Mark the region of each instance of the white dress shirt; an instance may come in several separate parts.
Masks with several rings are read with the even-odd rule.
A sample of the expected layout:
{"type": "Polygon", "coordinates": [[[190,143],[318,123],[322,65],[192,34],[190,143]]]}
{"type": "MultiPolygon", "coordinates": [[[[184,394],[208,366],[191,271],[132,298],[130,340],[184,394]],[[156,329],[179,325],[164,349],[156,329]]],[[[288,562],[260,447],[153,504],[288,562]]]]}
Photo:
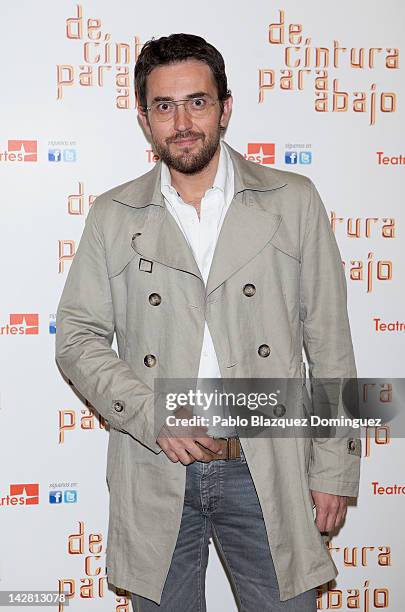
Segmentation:
{"type": "MultiPolygon", "coordinates": [[[[191,204],[185,203],[171,183],[171,178],[168,166],[162,160],[161,169],[161,191],[165,199],[166,206],[176,221],[192,251],[204,281],[206,284],[218,237],[223,221],[234,195],[234,171],[232,161],[228,152],[220,140],[220,153],[217,171],[213,185],[205,193],[201,201],[200,212],[200,220],[195,207],[191,204]]],[[[205,323],[203,341],[198,374],[198,388],[202,390],[204,378],[220,378],[221,374],[211,335],[206,321],[205,323]]],[[[208,435],[228,437],[237,433],[234,427],[217,425],[208,427],[208,435]]],[[[229,416],[229,412],[216,407],[214,413],[223,416],[229,416]]],[[[199,414],[208,414],[205,410],[199,414]]]]}

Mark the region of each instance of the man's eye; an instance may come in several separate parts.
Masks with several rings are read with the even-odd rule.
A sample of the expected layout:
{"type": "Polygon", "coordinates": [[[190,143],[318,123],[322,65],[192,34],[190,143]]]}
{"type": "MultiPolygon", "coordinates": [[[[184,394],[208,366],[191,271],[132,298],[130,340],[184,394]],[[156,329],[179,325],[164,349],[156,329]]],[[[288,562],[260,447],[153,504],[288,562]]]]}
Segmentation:
{"type": "Polygon", "coordinates": [[[165,102],[158,104],[156,107],[158,111],[163,113],[166,112],[170,111],[172,107],[173,106],[166,102],[165,102]]]}
{"type": "Polygon", "coordinates": [[[197,98],[192,100],[193,104],[194,107],[199,109],[204,107],[206,103],[206,100],[202,98],[197,98]]]}

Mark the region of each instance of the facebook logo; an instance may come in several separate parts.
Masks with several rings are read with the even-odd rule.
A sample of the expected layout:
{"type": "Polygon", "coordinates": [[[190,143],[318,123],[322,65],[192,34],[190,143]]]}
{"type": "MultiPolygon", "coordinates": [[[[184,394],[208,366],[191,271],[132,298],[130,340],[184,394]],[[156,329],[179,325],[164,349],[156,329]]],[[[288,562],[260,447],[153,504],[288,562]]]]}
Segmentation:
{"type": "Polygon", "coordinates": [[[55,162],[60,162],[62,159],[62,153],[60,149],[49,149],[48,152],[48,161],[55,162]]]}
{"type": "Polygon", "coordinates": [[[76,503],[77,501],[77,491],[75,490],[65,490],[64,493],[64,502],[67,503],[76,503]]]}
{"type": "Polygon", "coordinates": [[[294,151],[286,151],[285,154],[285,163],[288,164],[297,164],[297,159],[298,157],[296,152],[294,151]]]}
{"type": "Polygon", "coordinates": [[[300,151],[299,158],[299,162],[302,164],[311,164],[312,162],[312,152],[310,151],[300,151]]]}
{"type": "Polygon", "coordinates": [[[52,504],[58,504],[62,503],[62,492],[60,491],[50,491],[49,494],[49,502],[52,504]]]}

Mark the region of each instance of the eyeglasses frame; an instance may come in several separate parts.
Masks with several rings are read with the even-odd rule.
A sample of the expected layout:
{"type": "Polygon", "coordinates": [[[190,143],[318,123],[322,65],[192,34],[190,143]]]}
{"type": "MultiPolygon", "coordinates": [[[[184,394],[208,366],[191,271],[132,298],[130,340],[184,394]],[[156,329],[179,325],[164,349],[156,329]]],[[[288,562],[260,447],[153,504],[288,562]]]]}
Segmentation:
{"type": "MultiPolygon", "coordinates": [[[[196,96],[195,98],[191,98],[174,100],[161,100],[153,102],[150,106],[148,106],[144,107],[144,112],[150,111],[153,107],[159,104],[166,102],[170,103],[174,103],[176,107],[177,107],[181,105],[185,106],[186,103],[197,99],[201,99],[203,97],[201,96],[196,96]]],[[[214,99],[213,98],[209,106],[213,106],[216,102],[221,100],[218,98],[214,99]]],[[[167,121],[172,117],[167,117],[169,118],[163,120],[163,121],[167,121]]],[[[186,106],[185,109],[187,113],[188,111],[186,110],[186,106]]]]}

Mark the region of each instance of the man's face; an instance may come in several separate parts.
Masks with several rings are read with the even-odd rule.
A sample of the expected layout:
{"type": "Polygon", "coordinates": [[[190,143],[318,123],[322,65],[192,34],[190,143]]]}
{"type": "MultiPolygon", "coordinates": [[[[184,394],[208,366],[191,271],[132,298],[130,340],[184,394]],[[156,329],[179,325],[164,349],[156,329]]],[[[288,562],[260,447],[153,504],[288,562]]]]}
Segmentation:
{"type": "MultiPolygon", "coordinates": [[[[178,105],[174,117],[164,122],[156,121],[149,113],[143,114],[138,106],[139,116],[145,130],[151,137],[155,151],[168,166],[184,174],[195,174],[202,170],[210,161],[218,148],[221,132],[220,127],[226,127],[229,120],[232,103],[231,97],[224,101],[224,110],[221,116],[219,101],[212,105],[206,115],[196,118],[190,116],[183,105],[178,105]]],[[[190,94],[205,92],[215,101],[218,95],[215,81],[209,66],[201,61],[191,59],[177,63],[155,67],[147,78],[147,103],[149,107],[156,97],[165,97],[175,100],[186,99],[190,94]]]]}

